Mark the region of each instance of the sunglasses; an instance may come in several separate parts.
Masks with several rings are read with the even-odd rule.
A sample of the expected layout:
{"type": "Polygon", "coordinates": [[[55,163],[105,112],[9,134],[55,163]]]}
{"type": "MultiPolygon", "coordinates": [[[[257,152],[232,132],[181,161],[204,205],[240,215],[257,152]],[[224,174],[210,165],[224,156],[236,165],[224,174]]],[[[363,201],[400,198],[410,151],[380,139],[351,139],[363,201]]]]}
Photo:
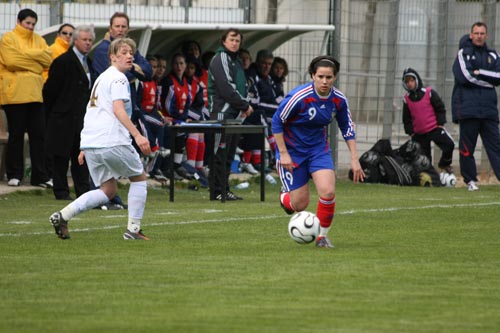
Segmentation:
{"type": "Polygon", "coordinates": [[[72,32],[62,31],[61,34],[63,35],[67,35],[71,36],[74,34],[72,32]]]}

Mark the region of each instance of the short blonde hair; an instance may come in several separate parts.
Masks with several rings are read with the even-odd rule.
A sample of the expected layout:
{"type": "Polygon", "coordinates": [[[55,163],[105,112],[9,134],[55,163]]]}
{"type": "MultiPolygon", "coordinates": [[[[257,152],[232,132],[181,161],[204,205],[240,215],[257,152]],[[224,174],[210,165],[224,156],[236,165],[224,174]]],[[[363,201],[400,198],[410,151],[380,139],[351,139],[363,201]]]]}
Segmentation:
{"type": "Polygon", "coordinates": [[[119,50],[123,45],[127,45],[131,47],[132,49],[132,53],[135,54],[136,50],[136,43],[130,38],[125,37],[123,38],[118,38],[113,40],[110,45],[108,51],[108,56],[114,55],[118,55],[117,54],[119,50]]]}

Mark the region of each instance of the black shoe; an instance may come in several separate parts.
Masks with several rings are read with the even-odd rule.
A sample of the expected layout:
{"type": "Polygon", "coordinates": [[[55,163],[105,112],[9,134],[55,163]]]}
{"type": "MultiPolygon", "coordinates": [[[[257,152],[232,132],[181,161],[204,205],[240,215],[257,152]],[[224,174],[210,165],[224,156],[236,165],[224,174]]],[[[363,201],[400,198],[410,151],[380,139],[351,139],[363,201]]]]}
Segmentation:
{"type": "Polygon", "coordinates": [[[175,172],[182,177],[188,180],[190,180],[194,179],[194,174],[188,172],[184,167],[180,166],[175,169],[175,172]]]}
{"type": "MultiPolygon", "coordinates": [[[[231,201],[242,200],[244,199],[240,197],[229,191],[226,192],[226,196],[225,200],[227,201],[231,201]]],[[[221,201],[222,199],[222,193],[218,192],[216,192],[215,195],[215,199],[221,201]]]]}
{"type": "Polygon", "coordinates": [[[126,209],[124,205],[114,203],[110,202],[108,202],[100,207],[101,210],[122,210],[126,209]]]}
{"type": "Polygon", "coordinates": [[[227,191],[226,194],[226,199],[231,198],[230,200],[243,200],[243,198],[237,195],[230,191],[227,191]]]}
{"type": "Polygon", "coordinates": [[[63,219],[62,214],[59,212],[54,212],[49,218],[50,223],[51,223],[55,230],[56,235],[60,238],[64,240],[65,239],[70,239],[70,235],[68,229],[68,223],[67,221],[63,219]]]}

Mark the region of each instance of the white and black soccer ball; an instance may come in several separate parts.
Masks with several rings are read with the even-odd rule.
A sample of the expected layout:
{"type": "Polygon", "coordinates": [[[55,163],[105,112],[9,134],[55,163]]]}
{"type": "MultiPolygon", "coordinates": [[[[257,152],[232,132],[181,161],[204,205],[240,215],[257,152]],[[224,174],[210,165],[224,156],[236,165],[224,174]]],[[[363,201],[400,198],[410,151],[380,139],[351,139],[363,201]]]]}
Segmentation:
{"type": "Polygon", "coordinates": [[[440,175],[440,181],[443,186],[450,187],[455,187],[457,181],[456,177],[453,173],[441,172],[440,175]]]}
{"type": "Polygon", "coordinates": [[[291,238],[296,242],[301,244],[305,244],[310,243],[316,240],[319,234],[320,228],[320,222],[317,216],[313,213],[305,211],[303,211],[295,214],[291,217],[288,226],[288,231],[291,238]]]}

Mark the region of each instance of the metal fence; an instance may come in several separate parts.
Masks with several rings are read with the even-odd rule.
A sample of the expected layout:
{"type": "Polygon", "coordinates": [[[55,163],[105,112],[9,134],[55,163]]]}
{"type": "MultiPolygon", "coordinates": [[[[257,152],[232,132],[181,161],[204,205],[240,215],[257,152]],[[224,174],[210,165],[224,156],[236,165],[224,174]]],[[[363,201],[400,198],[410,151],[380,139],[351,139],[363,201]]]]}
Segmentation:
{"type": "MultiPolygon", "coordinates": [[[[496,19],[499,13],[499,7],[496,0],[289,0],[92,0],[76,1],[48,0],[34,3],[16,2],[0,2],[0,34],[13,28],[18,10],[29,6],[39,14],[38,31],[68,21],[74,23],[107,23],[114,10],[126,11],[132,19],[130,23],[145,22],[152,25],[160,23],[262,23],[335,24],[336,29],[329,46],[329,52],[340,58],[341,68],[337,86],[347,95],[356,125],[360,152],[367,150],[380,138],[390,138],[394,148],[408,139],[404,133],[401,118],[402,97],[404,93],[401,83],[401,75],[404,68],[410,66],[419,71],[426,85],[431,85],[440,95],[447,106],[448,116],[447,128],[457,142],[458,134],[457,127],[451,123],[451,110],[450,106],[453,78],[451,67],[456,54],[460,37],[469,32],[471,24],[477,21],[487,22],[489,29],[488,45],[494,47],[497,30],[496,19]]],[[[290,88],[309,79],[305,71],[311,58],[323,52],[324,33],[309,33],[295,38],[282,44],[274,53],[286,59],[291,67],[286,87],[290,88]]],[[[340,150],[337,163],[341,175],[345,175],[350,166],[349,157],[342,142],[336,142],[340,150]]],[[[489,164],[484,153],[479,150],[477,158],[480,171],[489,170],[489,164]]],[[[458,152],[453,157],[458,160],[458,152]]]]}
{"type": "MultiPolygon", "coordinates": [[[[497,30],[496,18],[498,15],[499,7],[496,0],[388,0],[384,1],[368,0],[335,1],[336,11],[336,34],[334,46],[339,47],[342,66],[338,84],[340,89],[347,95],[357,128],[358,144],[360,152],[367,151],[379,138],[390,138],[393,148],[397,148],[408,139],[404,132],[402,121],[402,99],[404,92],[401,79],[404,68],[411,67],[417,70],[421,75],[425,85],[431,85],[442,98],[447,108],[448,129],[458,146],[458,126],[451,123],[451,96],[454,80],[451,68],[457,52],[459,40],[464,34],[468,34],[473,23],[479,21],[487,23],[489,36],[488,45],[494,47],[497,30]]],[[[482,144],[479,140],[476,156],[479,170],[488,174],[490,167],[486,155],[482,150],[482,144]]],[[[339,143],[339,163],[344,171],[349,167],[349,156],[345,151],[343,143],[339,143]]],[[[458,147],[454,155],[456,170],[458,172],[458,147]]],[[[439,151],[434,151],[434,163],[438,160],[439,151]]]]}

